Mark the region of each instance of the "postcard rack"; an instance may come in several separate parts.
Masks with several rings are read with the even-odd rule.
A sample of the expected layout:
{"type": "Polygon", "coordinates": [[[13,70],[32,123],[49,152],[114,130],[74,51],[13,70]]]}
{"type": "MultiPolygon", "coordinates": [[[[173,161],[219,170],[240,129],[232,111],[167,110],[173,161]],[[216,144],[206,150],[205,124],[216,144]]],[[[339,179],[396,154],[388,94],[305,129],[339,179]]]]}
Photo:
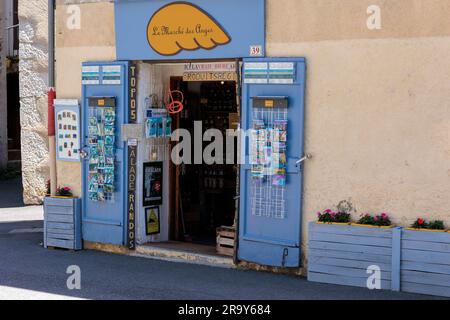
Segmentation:
{"type": "Polygon", "coordinates": [[[89,107],[89,122],[88,126],[89,136],[89,175],[88,179],[89,197],[89,201],[97,202],[114,201],[114,197],[116,181],[116,163],[115,159],[116,143],[116,116],[115,103],[114,99],[110,99],[105,103],[103,100],[102,105],[94,101],[97,99],[91,99],[89,107]]]}
{"type": "Polygon", "coordinates": [[[251,138],[251,159],[252,169],[251,192],[251,211],[253,216],[281,219],[285,219],[287,214],[286,205],[287,162],[287,147],[288,119],[287,98],[282,97],[272,98],[258,98],[253,100],[253,128],[251,138]]]}

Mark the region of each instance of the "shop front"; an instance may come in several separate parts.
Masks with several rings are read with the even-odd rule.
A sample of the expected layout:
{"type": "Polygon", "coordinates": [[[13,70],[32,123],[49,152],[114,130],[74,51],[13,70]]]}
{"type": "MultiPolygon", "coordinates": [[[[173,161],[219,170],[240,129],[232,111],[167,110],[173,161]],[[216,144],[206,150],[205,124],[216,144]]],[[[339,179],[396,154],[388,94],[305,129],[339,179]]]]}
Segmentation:
{"type": "Polygon", "coordinates": [[[265,50],[265,0],[237,0],[217,1],[193,0],[189,2],[115,0],[115,22],[117,61],[85,62],[82,68],[82,187],[83,239],[87,242],[125,246],[132,250],[140,246],[185,246],[195,251],[234,256],[235,260],[276,267],[297,268],[301,266],[301,245],[302,189],[304,150],[304,114],[306,61],[302,58],[283,58],[267,57],[265,50]]]}

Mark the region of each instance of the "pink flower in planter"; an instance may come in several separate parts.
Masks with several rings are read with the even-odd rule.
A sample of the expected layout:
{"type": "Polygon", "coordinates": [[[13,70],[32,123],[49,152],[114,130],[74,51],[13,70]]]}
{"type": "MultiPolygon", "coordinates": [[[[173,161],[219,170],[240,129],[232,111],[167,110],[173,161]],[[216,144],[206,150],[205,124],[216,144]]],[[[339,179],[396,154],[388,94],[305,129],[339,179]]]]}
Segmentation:
{"type": "Polygon", "coordinates": [[[323,212],[331,214],[332,212],[332,210],[330,209],[328,209],[323,212]]]}

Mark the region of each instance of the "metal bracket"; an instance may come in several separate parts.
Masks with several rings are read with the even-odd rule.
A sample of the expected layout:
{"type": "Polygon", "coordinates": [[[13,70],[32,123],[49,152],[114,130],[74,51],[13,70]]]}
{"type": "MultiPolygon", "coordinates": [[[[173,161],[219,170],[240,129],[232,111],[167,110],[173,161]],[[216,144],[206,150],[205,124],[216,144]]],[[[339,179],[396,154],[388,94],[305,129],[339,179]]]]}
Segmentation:
{"type": "Polygon", "coordinates": [[[87,151],[83,149],[79,149],[80,158],[84,160],[84,159],[88,158],[89,155],[87,151]]]}
{"type": "Polygon", "coordinates": [[[311,159],[312,157],[312,155],[308,153],[309,154],[306,154],[303,158],[299,159],[296,163],[297,166],[301,164],[307,160],[311,159]]]}

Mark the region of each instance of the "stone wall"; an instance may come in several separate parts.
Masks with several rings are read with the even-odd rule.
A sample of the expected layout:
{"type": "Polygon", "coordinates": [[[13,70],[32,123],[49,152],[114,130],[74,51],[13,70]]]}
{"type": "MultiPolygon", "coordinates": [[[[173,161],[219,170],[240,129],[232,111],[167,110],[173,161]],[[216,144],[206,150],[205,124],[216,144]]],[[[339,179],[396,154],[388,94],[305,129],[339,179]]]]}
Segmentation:
{"type": "Polygon", "coordinates": [[[20,41],[20,62],[19,66],[20,78],[21,127],[22,131],[22,164],[24,191],[24,204],[40,204],[46,192],[46,182],[49,178],[48,155],[47,116],[47,92],[48,70],[47,53],[48,37],[47,16],[48,18],[47,0],[40,0],[28,1],[19,1],[20,41]]]}

